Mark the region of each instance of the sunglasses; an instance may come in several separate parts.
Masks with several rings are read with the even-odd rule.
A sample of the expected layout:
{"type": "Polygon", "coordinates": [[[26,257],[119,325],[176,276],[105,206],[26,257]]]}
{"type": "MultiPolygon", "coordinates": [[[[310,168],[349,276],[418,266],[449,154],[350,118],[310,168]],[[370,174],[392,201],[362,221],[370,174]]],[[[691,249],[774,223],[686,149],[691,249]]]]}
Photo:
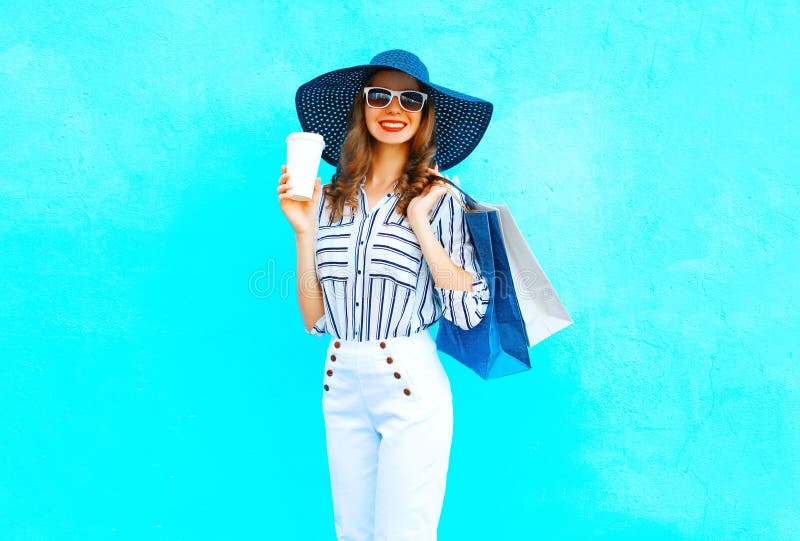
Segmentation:
{"type": "Polygon", "coordinates": [[[364,90],[367,105],[371,107],[380,109],[385,108],[391,103],[393,97],[397,96],[401,108],[409,112],[417,112],[421,111],[428,96],[426,93],[412,90],[395,91],[380,87],[366,87],[364,90]]]}

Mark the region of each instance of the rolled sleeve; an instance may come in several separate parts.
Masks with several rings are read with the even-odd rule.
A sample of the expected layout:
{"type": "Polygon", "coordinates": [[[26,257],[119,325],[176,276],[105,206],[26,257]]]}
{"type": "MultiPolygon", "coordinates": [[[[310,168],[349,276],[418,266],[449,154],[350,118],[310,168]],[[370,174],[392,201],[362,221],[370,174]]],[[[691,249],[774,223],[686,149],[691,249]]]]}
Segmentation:
{"type": "Polygon", "coordinates": [[[312,329],[305,329],[306,333],[316,336],[321,336],[327,333],[326,315],[319,318],[311,328],[312,329]]]}
{"type": "Polygon", "coordinates": [[[473,276],[472,291],[447,289],[438,287],[436,289],[442,301],[443,316],[460,328],[468,330],[478,325],[485,315],[489,302],[490,294],[487,280],[483,275],[473,276]]]}
{"type": "Polygon", "coordinates": [[[467,330],[477,326],[485,316],[490,298],[489,283],[481,272],[477,259],[477,254],[464,216],[465,212],[449,192],[443,198],[442,204],[438,209],[434,220],[437,236],[455,264],[473,275],[472,290],[455,290],[439,287],[434,287],[442,303],[442,316],[460,328],[467,330]]]}

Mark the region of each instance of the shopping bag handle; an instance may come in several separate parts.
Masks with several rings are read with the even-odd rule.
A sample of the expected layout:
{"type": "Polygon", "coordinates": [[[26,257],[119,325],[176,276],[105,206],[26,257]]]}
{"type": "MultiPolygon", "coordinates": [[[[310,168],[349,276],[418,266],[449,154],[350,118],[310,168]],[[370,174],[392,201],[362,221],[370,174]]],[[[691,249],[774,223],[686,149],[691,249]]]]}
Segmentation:
{"type": "Polygon", "coordinates": [[[429,175],[432,179],[444,181],[448,186],[448,192],[450,187],[454,187],[459,192],[464,195],[467,205],[462,202],[460,197],[455,197],[456,200],[466,213],[480,212],[477,208],[477,201],[460,187],[449,179],[438,175],[429,175]]]}

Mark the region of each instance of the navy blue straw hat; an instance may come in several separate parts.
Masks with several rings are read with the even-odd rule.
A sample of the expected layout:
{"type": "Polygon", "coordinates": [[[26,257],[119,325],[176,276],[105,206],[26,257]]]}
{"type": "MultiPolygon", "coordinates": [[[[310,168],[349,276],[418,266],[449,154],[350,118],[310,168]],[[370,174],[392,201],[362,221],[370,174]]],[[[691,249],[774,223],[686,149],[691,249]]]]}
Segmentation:
{"type": "Polygon", "coordinates": [[[298,117],[303,130],[320,134],[324,137],[326,145],[322,157],[331,165],[337,165],[347,129],[347,117],[356,97],[372,74],[383,69],[394,69],[402,71],[418,80],[425,88],[435,108],[437,150],[435,158],[440,170],[448,169],[465,159],[479,143],[491,119],[493,106],[490,102],[452,90],[430,82],[427,68],[417,56],[404,50],[396,49],[378,53],[369,64],[340,69],[323,74],[302,85],[297,91],[295,100],[298,117]]]}

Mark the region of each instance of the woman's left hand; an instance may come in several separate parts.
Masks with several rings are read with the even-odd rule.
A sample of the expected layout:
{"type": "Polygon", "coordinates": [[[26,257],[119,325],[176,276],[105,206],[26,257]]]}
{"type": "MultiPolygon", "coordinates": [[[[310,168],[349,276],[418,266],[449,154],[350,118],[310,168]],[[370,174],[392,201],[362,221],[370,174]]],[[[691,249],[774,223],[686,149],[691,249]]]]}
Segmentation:
{"type": "MultiPolygon", "coordinates": [[[[412,199],[407,208],[407,215],[409,219],[425,218],[427,220],[432,209],[445,193],[449,191],[446,183],[440,180],[435,180],[424,189],[422,193],[412,199]]],[[[439,173],[437,164],[436,168],[427,168],[430,175],[434,175],[441,176],[449,180],[447,176],[439,173]]]]}

